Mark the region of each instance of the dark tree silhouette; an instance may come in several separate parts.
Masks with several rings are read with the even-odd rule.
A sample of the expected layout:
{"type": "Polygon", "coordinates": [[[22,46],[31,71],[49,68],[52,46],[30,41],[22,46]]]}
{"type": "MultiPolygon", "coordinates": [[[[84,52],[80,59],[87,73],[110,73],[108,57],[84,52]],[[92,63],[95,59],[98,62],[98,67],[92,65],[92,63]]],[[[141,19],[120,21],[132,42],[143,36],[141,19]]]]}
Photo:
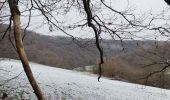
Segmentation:
{"type": "Polygon", "coordinates": [[[170,0],[163,0],[169,5],[170,5],[170,0]]]}

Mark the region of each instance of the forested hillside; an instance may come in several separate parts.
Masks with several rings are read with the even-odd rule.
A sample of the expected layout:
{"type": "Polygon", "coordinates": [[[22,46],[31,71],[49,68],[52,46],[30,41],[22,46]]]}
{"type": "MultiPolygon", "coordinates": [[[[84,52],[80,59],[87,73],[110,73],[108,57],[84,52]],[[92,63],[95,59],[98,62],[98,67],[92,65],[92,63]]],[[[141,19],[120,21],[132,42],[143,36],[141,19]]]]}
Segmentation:
{"type": "MultiPolygon", "coordinates": [[[[157,42],[149,40],[149,41],[126,40],[122,42],[119,40],[102,40],[102,47],[104,51],[104,57],[105,63],[102,68],[103,70],[103,75],[107,77],[120,79],[132,82],[145,84],[145,80],[141,80],[137,81],[136,80],[141,78],[148,74],[161,69],[166,65],[158,63],[162,61],[168,60],[169,52],[163,52],[166,51],[170,51],[170,46],[169,42],[157,41],[157,42]],[[152,63],[156,63],[153,66],[152,63]]],[[[77,67],[81,67],[89,65],[95,65],[98,61],[99,55],[94,43],[94,39],[86,39],[66,37],[53,37],[42,35],[29,31],[27,31],[24,40],[26,51],[28,55],[29,60],[35,62],[42,64],[68,69],[73,69],[77,67]]],[[[8,35],[2,40],[0,42],[0,58],[6,58],[19,59],[15,50],[10,41],[8,35]]],[[[159,74],[154,75],[148,83],[152,86],[157,86],[162,87],[169,88],[169,82],[165,82],[164,86],[161,85],[163,81],[159,81],[162,74],[158,73],[159,74]]],[[[0,30],[3,31],[6,27],[3,25],[0,30]]],[[[94,69],[94,73],[98,73],[98,71],[94,69]]],[[[14,43],[13,36],[10,37],[14,43]]],[[[3,34],[0,34],[2,38],[3,34]]]]}
{"type": "MultiPolygon", "coordinates": [[[[96,60],[98,59],[98,52],[95,46],[94,41],[93,39],[83,39],[79,38],[74,39],[70,37],[53,37],[37,34],[33,32],[29,31],[27,31],[24,40],[25,47],[30,61],[48,65],[70,69],[77,67],[85,66],[88,65],[92,65],[96,64],[96,60]]],[[[123,43],[120,42],[122,41],[116,40],[102,40],[102,45],[104,52],[104,57],[106,58],[114,57],[122,54],[123,53],[128,53],[132,52],[137,48],[139,44],[144,44],[144,48],[149,48],[151,44],[154,44],[154,41],[149,41],[146,43],[144,43],[140,41],[123,41],[123,43]]],[[[11,43],[8,36],[6,36],[5,39],[1,40],[0,47],[0,57],[18,59],[17,55],[14,48],[11,43]]],[[[2,31],[6,28],[1,26],[0,29],[2,31]]],[[[3,34],[1,32],[1,38],[3,34]]],[[[13,43],[13,37],[11,36],[13,43]]]]}
{"type": "MultiPolygon", "coordinates": [[[[43,64],[70,69],[77,67],[78,67],[89,65],[95,65],[99,55],[94,43],[94,39],[86,39],[66,37],[53,37],[42,35],[29,31],[27,31],[24,40],[24,42],[29,59],[31,61],[43,64]]],[[[117,57],[121,58],[122,62],[122,63],[127,62],[133,65],[134,66],[140,61],[139,56],[140,53],[142,55],[148,52],[144,52],[145,49],[146,51],[150,49],[156,50],[156,51],[164,50],[163,45],[168,49],[168,44],[163,42],[147,41],[128,40],[124,40],[122,43],[120,40],[102,40],[102,47],[104,51],[104,57],[107,58],[113,58],[117,57]],[[159,46],[163,47],[159,50],[159,46]]],[[[5,39],[2,39],[0,45],[0,57],[9,58],[13,58],[18,59],[16,52],[10,41],[8,36],[6,36],[5,39]]],[[[6,27],[4,25],[0,27],[1,34],[0,35],[2,38],[2,31],[4,31],[6,27]]],[[[14,43],[13,37],[12,35],[11,38],[14,43]]]]}

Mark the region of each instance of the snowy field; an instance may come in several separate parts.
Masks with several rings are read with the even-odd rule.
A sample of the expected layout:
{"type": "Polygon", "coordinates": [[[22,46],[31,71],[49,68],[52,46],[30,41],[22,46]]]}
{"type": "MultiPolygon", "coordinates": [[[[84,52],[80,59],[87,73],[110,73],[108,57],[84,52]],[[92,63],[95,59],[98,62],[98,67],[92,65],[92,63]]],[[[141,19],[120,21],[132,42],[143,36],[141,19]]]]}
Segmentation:
{"type": "MultiPolygon", "coordinates": [[[[63,69],[46,66],[34,63],[30,63],[35,76],[37,80],[41,87],[42,88],[47,100],[170,100],[170,90],[168,90],[157,88],[128,83],[117,81],[110,80],[103,78],[102,77],[101,82],[97,82],[97,76],[93,75],[86,75],[79,72],[71,71],[63,69]]],[[[7,59],[3,60],[1,58],[0,63],[0,95],[1,97],[3,92],[7,93],[12,99],[13,100],[17,99],[36,100],[36,98],[29,84],[24,72],[23,71],[22,66],[20,61],[7,59]]]]}

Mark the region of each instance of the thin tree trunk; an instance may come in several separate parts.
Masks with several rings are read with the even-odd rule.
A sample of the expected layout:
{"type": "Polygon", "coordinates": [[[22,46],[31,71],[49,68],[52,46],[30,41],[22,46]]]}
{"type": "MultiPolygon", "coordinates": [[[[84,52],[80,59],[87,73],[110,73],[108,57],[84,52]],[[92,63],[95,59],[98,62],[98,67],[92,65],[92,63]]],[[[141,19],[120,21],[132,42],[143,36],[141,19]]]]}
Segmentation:
{"type": "Polygon", "coordinates": [[[17,4],[16,0],[8,0],[9,5],[11,10],[11,15],[13,16],[11,16],[13,20],[14,34],[15,40],[17,51],[19,55],[21,61],[23,65],[24,70],[32,87],[38,99],[39,100],[45,100],[44,96],[35,79],[31,70],[28,60],[27,55],[26,55],[22,39],[21,31],[20,22],[20,13],[18,8],[18,4],[17,4]]]}

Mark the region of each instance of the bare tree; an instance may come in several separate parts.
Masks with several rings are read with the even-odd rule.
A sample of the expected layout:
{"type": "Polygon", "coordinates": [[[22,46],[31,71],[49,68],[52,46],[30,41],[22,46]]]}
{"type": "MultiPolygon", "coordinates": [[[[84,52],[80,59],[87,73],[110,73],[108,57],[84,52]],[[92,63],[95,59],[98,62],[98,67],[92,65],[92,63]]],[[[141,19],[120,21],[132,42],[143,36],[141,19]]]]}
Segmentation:
{"type": "Polygon", "coordinates": [[[45,99],[44,96],[41,91],[34,77],[29,64],[27,56],[25,52],[24,45],[23,46],[22,36],[20,24],[20,12],[18,6],[18,1],[16,0],[8,0],[8,3],[10,8],[11,14],[10,21],[13,21],[14,33],[15,40],[17,51],[21,60],[21,61],[23,65],[23,67],[30,83],[33,88],[34,91],[36,95],[39,100],[43,100],[45,99]]]}
{"type": "MultiPolygon", "coordinates": [[[[82,30],[86,30],[83,32],[89,33],[93,33],[93,35],[95,39],[95,44],[99,52],[100,57],[99,55],[100,60],[98,64],[99,66],[99,76],[98,80],[100,79],[102,70],[101,69],[103,62],[104,64],[103,55],[104,57],[102,46],[101,48],[102,35],[105,35],[110,37],[113,39],[120,39],[122,43],[123,39],[132,39],[135,34],[146,30],[155,31],[156,31],[163,34],[166,32],[166,33],[170,33],[169,29],[168,29],[164,26],[155,26],[153,22],[155,18],[141,17],[142,16],[138,17],[134,15],[131,8],[126,8],[125,10],[121,11],[117,10],[112,6],[110,2],[106,2],[105,0],[93,0],[95,1],[87,0],[32,0],[26,1],[18,0],[5,0],[1,2],[0,1],[1,6],[0,9],[1,11],[4,7],[5,3],[9,3],[10,12],[11,10],[10,15],[0,16],[2,18],[3,17],[9,18],[9,25],[5,31],[2,37],[2,40],[11,29],[12,23],[14,32],[15,40],[16,45],[15,46],[11,40],[11,44],[12,43],[14,48],[16,48],[23,65],[26,74],[32,87],[33,88],[36,95],[39,100],[43,100],[45,99],[33,75],[28,62],[27,56],[25,52],[23,42],[22,40],[25,35],[27,29],[30,25],[30,21],[31,21],[33,17],[32,12],[36,11],[40,12],[39,16],[43,16],[45,20],[45,24],[49,24],[49,30],[53,32],[53,29],[58,29],[65,34],[71,37],[74,41],[78,41],[77,40],[73,35],[71,35],[69,31],[75,30],[77,29],[82,30]],[[78,19],[74,18],[74,23],[61,21],[66,17],[63,17],[70,14],[68,13],[72,11],[75,10],[79,12],[80,19],[78,19]],[[24,29],[24,35],[21,34],[20,17],[24,12],[27,12],[28,22],[24,29]],[[18,6],[19,3],[23,5],[24,6],[24,10],[20,11],[18,6]],[[56,17],[61,16],[58,18],[56,17]]],[[[10,33],[9,36],[10,38],[10,33]]]]}

